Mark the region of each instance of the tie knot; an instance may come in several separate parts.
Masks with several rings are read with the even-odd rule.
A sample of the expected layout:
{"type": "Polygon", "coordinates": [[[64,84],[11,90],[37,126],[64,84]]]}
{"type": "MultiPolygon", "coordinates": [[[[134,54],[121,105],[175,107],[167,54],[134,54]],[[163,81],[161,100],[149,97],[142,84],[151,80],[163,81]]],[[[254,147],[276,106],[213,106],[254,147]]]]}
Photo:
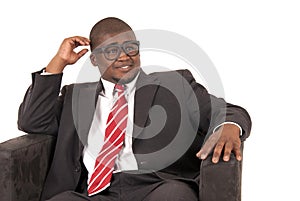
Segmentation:
{"type": "Polygon", "coordinates": [[[115,86],[115,90],[118,92],[123,92],[124,90],[124,85],[116,84],[115,86]]]}

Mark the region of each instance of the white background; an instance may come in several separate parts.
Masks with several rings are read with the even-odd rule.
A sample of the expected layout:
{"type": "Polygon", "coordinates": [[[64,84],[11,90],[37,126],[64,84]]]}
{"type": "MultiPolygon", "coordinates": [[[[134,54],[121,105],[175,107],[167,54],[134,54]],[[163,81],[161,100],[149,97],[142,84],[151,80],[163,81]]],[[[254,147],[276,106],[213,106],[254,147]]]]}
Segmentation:
{"type": "MultiPolygon", "coordinates": [[[[45,67],[56,51],[63,38],[75,35],[88,36],[91,27],[99,20],[108,16],[116,16],[126,21],[135,29],[139,30],[148,28],[169,30],[182,35],[194,41],[205,51],[219,72],[224,87],[226,101],[244,106],[251,115],[253,122],[252,134],[245,144],[243,170],[243,187],[242,196],[244,201],[285,200],[299,200],[299,189],[296,185],[299,180],[299,138],[299,80],[300,28],[300,6],[296,0],[274,1],[258,0],[244,1],[240,0],[200,1],[147,1],[54,1],[13,0],[0,2],[1,40],[0,56],[1,80],[1,99],[0,109],[1,113],[0,142],[24,134],[17,129],[16,123],[18,107],[28,86],[32,82],[30,73],[45,67]]],[[[64,76],[63,83],[70,83],[76,81],[76,73],[87,56],[75,66],[69,67],[64,76]]]]}

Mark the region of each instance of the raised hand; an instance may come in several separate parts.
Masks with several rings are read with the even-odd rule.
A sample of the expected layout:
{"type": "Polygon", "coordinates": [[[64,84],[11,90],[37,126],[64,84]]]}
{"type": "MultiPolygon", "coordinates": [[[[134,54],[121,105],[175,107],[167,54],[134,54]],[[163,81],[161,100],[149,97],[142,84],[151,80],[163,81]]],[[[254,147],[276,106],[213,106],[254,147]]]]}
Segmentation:
{"type": "Polygon", "coordinates": [[[73,36],[75,37],[65,38],[59,48],[58,52],[56,54],[49,63],[46,68],[46,72],[53,73],[61,73],[67,65],[73,64],[77,62],[80,58],[88,52],[88,49],[85,48],[76,53],[75,48],[81,46],[88,46],[90,42],[87,38],[79,36],[73,36]]]}

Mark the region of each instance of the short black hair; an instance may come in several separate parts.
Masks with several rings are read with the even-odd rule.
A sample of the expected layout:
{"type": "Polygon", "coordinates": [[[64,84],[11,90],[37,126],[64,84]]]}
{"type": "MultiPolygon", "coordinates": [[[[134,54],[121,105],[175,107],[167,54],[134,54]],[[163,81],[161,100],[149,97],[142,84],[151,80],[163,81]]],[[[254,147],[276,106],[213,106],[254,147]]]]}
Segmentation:
{"type": "Polygon", "coordinates": [[[115,17],[109,17],[105,18],[96,23],[91,30],[90,35],[90,46],[91,50],[92,50],[97,47],[97,45],[104,41],[99,41],[100,38],[106,34],[115,34],[131,31],[133,32],[132,29],[127,23],[120,19],[115,17]]]}

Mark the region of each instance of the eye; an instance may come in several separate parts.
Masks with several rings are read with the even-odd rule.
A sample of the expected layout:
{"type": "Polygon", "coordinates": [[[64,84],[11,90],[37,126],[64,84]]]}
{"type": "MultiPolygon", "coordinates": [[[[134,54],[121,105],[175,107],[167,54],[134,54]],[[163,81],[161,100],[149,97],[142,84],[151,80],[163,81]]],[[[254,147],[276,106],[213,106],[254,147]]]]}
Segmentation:
{"type": "Polygon", "coordinates": [[[138,50],[138,46],[135,44],[127,44],[125,48],[125,51],[128,52],[134,52],[138,50]]]}
{"type": "Polygon", "coordinates": [[[130,51],[134,50],[134,48],[130,46],[127,46],[126,49],[126,51],[130,51]]]}
{"type": "Polygon", "coordinates": [[[104,50],[105,54],[115,54],[113,55],[118,54],[119,50],[119,48],[117,47],[108,47],[104,50]]]}

